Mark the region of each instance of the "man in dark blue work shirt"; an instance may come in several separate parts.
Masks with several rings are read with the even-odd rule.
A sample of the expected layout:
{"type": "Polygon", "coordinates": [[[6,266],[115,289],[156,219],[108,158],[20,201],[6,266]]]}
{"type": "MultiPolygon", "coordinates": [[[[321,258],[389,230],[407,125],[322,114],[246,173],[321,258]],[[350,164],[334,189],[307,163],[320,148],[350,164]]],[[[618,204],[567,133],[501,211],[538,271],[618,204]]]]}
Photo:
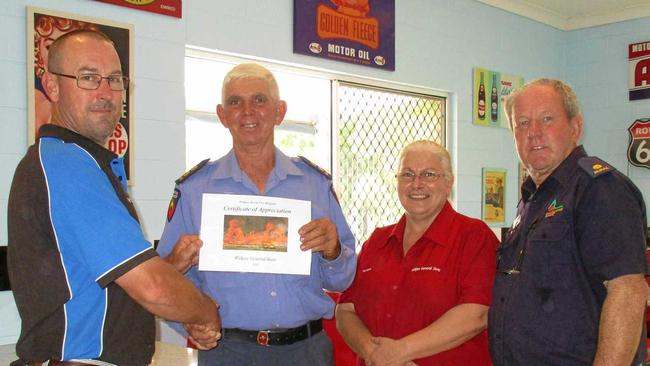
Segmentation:
{"type": "Polygon", "coordinates": [[[647,287],[644,276],[647,271],[645,252],[645,206],[641,193],[628,178],[600,159],[588,156],[582,146],[577,146],[584,125],[575,94],[570,87],[558,80],[541,79],[529,83],[513,94],[507,102],[506,109],[519,157],[531,176],[521,186],[522,196],[513,225],[499,249],[497,273],[493,290],[493,302],[489,314],[489,342],[494,365],[639,365],[645,358],[644,315],[647,287]]]}

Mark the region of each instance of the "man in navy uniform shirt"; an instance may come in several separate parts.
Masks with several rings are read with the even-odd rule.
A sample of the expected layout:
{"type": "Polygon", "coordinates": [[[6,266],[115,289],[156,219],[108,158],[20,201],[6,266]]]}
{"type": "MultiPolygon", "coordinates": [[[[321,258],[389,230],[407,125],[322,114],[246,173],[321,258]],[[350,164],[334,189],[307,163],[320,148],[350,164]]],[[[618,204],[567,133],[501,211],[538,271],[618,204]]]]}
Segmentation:
{"type": "Polygon", "coordinates": [[[222,103],[217,108],[217,114],[232,136],[233,149],[214,163],[203,162],[179,179],[168,212],[167,221],[158,249],[161,255],[183,272],[200,288],[218,302],[223,326],[222,339],[218,347],[208,352],[199,351],[199,365],[332,365],[332,345],[322,329],[321,318],[333,316],[334,303],[322,290],[343,291],[351,284],[356,266],[354,239],[332,189],[331,177],[305,159],[288,157],[274,146],[274,128],[283,121],[287,106],[280,98],[276,80],[270,71],[258,64],[241,64],[232,69],[226,76],[223,83],[222,103]],[[311,252],[311,276],[279,274],[198,271],[195,265],[200,241],[198,237],[174,246],[181,234],[198,234],[201,228],[202,193],[224,193],[241,195],[268,196],[311,201],[311,221],[299,229],[302,250],[311,252]]]}
{"type": "Polygon", "coordinates": [[[558,80],[540,79],[527,84],[508,98],[506,109],[518,153],[530,176],[521,186],[522,196],[513,225],[499,249],[492,307],[489,312],[489,345],[495,366],[510,365],[638,365],[646,358],[644,316],[647,287],[644,277],[647,271],[645,252],[645,206],[641,193],[629,179],[604,161],[587,155],[583,147],[577,145],[583,129],[583,121],[575,94],[568,85],[558,80]]]}

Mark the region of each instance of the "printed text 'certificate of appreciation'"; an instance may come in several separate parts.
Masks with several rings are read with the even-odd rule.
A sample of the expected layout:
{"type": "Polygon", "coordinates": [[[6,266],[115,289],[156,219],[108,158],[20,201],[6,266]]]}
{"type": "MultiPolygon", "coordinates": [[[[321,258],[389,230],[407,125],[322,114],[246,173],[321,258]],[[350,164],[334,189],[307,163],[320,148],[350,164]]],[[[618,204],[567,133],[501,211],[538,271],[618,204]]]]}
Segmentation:
{"type": "Polygon", "coordinates": [[[199,271],[222,271],[310,275],[311,251],[300,251],[299,228],[311,220],[311,202],[307,201],[273,197],[203,193],[200,237],[203,242],[199,259],[199,271]]]}

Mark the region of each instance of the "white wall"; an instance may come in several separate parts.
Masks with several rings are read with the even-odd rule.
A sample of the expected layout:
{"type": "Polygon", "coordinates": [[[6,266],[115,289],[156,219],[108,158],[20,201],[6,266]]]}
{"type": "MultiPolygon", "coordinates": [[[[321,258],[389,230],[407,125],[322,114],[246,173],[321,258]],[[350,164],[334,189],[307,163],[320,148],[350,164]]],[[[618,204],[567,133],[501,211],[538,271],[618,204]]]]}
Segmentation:
{"type": "MultiPolygon", "coordinates": [[[[472,68],[477,66],[521,75],[527,78],[538,75],[561,77],[563,65],[562,46],[563,32],[474,1],[412,0],[396,0],[396,71],[389,72],[305,56],[292,53],[292,0],[261,2],[252,1],[222,2],[201,1],[201,5],[185,5],[187,28],[187,44],[325,68],[360,75],[445,90],[451,92],[449,137],[458,180],[456,206],[461,212],[480,218],[481,166],[508,168],[509,173],[507,201],[516,204],[516,165],[512,140],[507,130],[475,126],[471,124],[472,110],[471,88],[472,68]],[[543,62],[538,62],[548,54],[558,56],[543,62]]],[[[507,221],[512,222],[514,209],[507,212],[507,221]]]]}
{"type": "MultiPolygon", "coordinates": [[[[256,0],[221,1],[209,0],[184,0],[183,20],[85,0],[7,0],[0,9],[0,77],[6,92],[0,104],[0,181],[0,244],[6,244],[6,205],[13,169],[26,150],[26,89],[25,6],[30,5],[135,24],[135,181],[132,191],[149,240],[157,239],[162,231],[166,206],[173,187],[173,180],[184,171],[184,133],[183,58],[186,44],[324,68],[333,70],[450,91],[449,140],[457,171],[457,209],[466,214],[480,218],[481,166],[507,168],[509,173],[506,199],[508,204],[507,222],[511,222],[516,201],[516,159],[510,134],[507,130],[472,126],[472,68],[478,66],[522,76],[527,79],[542,76],[559,77],[570,74],[574,60],[565,55],[565,45],[573,41],[573,35],[471,0],[396,0],[396,72],[389,72],[293,54],[292,45],[293,0],[260,1],[256,0]]],[[[19,332],[15,311],[10,300],[0,299],[0,342],[14,342],[19,332]]],[[[620,24],[621,31],[638,32],[644,27],[634,22],[620,24]]],[[[627,67],[611,61],[610,67],[627,67]]],[[[624,49],[626,45],[615,45],[617,49],[624,49]]],[[[585,30],[583,36],[591,34],[591,30],[585,30]]]]}
{"type": "Polygon", "coordinates": [[[563,74],[565,78],[574,88],[582,103],[585,121],[584,144],[589,154],[599,156],[633,179],[646,198],[646,207],[650,207],[650,169],[632,166],[627,159],[627,147],[629,139],[628,127],[638,118],[650,118],[650,99],[628,102],[628,44],[650,40],[650,18],[641,19],[570,32],[565,36],[565,65],[563,74]]]}

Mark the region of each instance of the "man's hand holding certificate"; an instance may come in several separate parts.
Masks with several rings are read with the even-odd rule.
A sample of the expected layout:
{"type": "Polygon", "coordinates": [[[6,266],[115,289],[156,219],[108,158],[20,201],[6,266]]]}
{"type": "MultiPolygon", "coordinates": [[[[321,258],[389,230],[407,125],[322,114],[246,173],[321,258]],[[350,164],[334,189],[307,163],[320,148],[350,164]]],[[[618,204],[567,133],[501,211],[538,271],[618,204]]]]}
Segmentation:
{"type": "Polygon", "coordinates": [[[310,222],[304,226],[299,230],[300,238],[302,244],[300,248],[305,251],[310,250],[313,252],[321,252],[321,255],[327,260],[333,260],[337,258],[341,252],[341,248],[335,224],[330,220],[326,218],[322,218],[310,222]]]}

